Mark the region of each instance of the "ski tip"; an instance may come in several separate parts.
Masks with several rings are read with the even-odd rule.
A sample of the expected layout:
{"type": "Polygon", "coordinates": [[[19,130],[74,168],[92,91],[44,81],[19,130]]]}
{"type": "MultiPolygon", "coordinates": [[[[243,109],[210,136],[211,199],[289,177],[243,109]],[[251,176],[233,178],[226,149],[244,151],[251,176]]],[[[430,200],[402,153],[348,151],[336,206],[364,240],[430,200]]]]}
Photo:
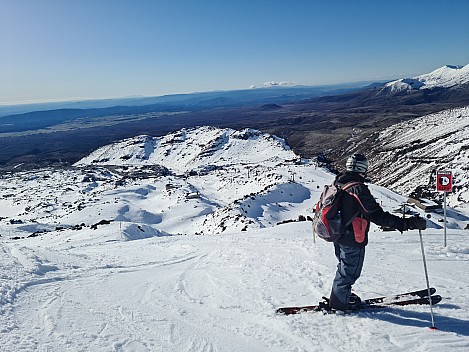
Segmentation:
{"type": "Polygon", "coordinates": [[[277,315],[280,315],[285,316],[295,314],[299,312],[301,310],[295,309],[283,308],[279,308],[275,311],[277,315]]]}

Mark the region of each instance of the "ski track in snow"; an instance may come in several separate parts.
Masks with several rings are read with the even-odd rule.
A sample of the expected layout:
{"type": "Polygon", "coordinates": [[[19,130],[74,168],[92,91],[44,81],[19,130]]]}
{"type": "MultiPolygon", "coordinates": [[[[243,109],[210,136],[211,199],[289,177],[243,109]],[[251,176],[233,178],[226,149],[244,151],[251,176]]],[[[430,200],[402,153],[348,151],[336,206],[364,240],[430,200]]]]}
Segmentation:
{"type": "MultiPolygon", "coordinates": [[[[184,160],[197,158],[200,173],[192,176],[162,175],[159,169],[134,169],[148,174],[131,179],[118,167],[44,171],[7,176],[0,180],[0,201],[5,217],[0,222],[0,352],[125,351],[208,351],[215,352],[250,351],[348,351],[469,351],[469,275],[467,269],[469,254],[465,216],[453,210],[449,213],[453,227],[448,232],[448,248],[443,248],[443,229],[429,228],[423,232],[430,283],[444,299],[434,308],[437,331],[431,331],[429,306],[397,307],[342,316],[307,313],[290,316],[275,315],[275,309],[282,306],[315,304],[329,293],[336,266],[333,245],[320,240],[313,241],[310,222],[279,223],[310,214],[324,184],[332,181],[332,175],[306,161],[299,163],[267,159],[257,154],[244,156],[244,162],[238,164],[236,154],[230,156],[228,132],[204,128],[170,136],[160,142],[141,137],[126,143],[150,159],[153,150],[147,146],[178,138],[177,149],[165,149],[164,153],[183,152],[178,143],[195,143],[201,146],[201,155],[188,150],[184,160]],[[212,153],[221,153],[222,165],[212,165],[209,171],[203,166],[207,159],[214,160],[212,153]],[[290,182],[294,171],[297,182],[290,182]],[[196,142],[194,134],[205,140],[196,142]],[[101,220],[109,220],[93,228],[101,220]]],[[[418,232],[383,232],[372,225],[363,273],[353,289],[364,298],[392,294],[426,287],[418,232]]],[[[370,185],[373,194],[386,210],[391,211],[407,199],[382,187],[370,185]]],[[[278,140],[246,132],[233,142],[239,154],[243,149],[240,141],[267,142],[291,156],[278,140]]],[[[107,154],[101,151],[93,156],[107,159],[107,154]]]]}
{"type": "MultiPolygon", "coordinates": [[[[10,249],[10,260],[19,260],[23,274],[18,273],[17,280],[34,273],[28,282],[17,288],[3,314],[2,347],[6,351],[249,351],[387,351],[466,350],[469,346],[467,294],[467,253],[460,259],[457,254],[441,250],[440,235],[426,235],[430,278],[445,299],[434,308],[438,331],[429,331],[430,320],[429,309],[425,306],[395,308],[346,316],[303,314],[289,317],[274,315],[275,308],[284,305],[314,303],[329,291],[334,272],[335,261],[330,243],[312,241],[308,223],[298,223],[254,231],[241,237],[236,234],[212,236],[178,236],[146,239],[124,243],[113,242],[94,248],[77,246],[68,250],[71,260],[67,261],[63,245],[36,248],[37,257],[33,257],[28,246],[38,245],[29,239],[19,248],[12,243],[3,243],[3,248],[10,249]],[[36,269],[39,262],[51,263],[58,269],[41,272],[36,269]]],[[[417,233],[375,233],[368,249],[363,275],[354,288],[367,296],[425,287],[417,233]]],[[[452,242],[464,241],[453,236],[452,242]]]]}

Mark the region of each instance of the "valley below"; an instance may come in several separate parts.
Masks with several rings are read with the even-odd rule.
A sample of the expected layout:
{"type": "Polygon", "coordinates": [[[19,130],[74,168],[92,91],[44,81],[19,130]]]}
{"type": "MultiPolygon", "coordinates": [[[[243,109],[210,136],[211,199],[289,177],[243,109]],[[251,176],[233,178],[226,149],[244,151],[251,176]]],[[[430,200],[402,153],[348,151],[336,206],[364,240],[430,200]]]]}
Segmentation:
{"type": "Polygon", "coordinates": [[[142,134],[160,136],[185,128],[200,126],[210,126],[239,129],[252,128],[284,138],[296,153],[303,157],[314,158],[321,154],[337,168],[348,154],[357,151],[373,153],[373,147],[377,133],[385,128],[397,123],[440,111],[469,105],[469,87],[462,86],[456,89],[446,90],[438,89],[410,92],[396,93],[391,96],[381,96],[379,88],[370,88],[356,92],[315,98],[281,104],[252,105],[232,107],[198,108],[194,110],[182,108],[178,111],[162,111],[155,108],[155,112],[116,114],[90,118],[81,118],[40,129],[0,133],[0,165],[3,170],[12,170],[12,168],[28,169],[46,166],[61,165],[70,165],[99,147],[112,142],[142,134]]]}

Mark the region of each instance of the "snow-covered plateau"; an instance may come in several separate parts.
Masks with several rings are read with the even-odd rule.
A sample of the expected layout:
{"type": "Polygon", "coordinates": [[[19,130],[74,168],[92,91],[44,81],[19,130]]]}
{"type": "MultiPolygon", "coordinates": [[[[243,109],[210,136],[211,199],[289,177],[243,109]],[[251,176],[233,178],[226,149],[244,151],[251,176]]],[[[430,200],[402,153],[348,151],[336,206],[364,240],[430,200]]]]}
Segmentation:
{"type": "MultiPolygon", "coordinates": [[[[0,202],[2,211],[0,223],[0,351],[295,351],[469,351],[469,245],[467,241],[468,208],[448,209],[447,248],[443,244],[442,214],[432,213],[423,237],[430,283],[444,299],[433,308],[437,330],[430,330],[431,320],[429,306],[394,307],[342,316],[307,313],[291,316],[277,315],[274,310],[281,306],[315,304],[328,293],[337,267],[332,244],[312,238],[311,221],[301,221],[310,215],[324,185],[331,182],[334,176],[311,161],[298,158],[281,139],[252,130],[238,131],[206,127],[180,131],[160,138],[140,136],[101,148],[68,169],[46,169],[6,174],[0,179],[0,202]]],[[[426,282],[418,231],[384,231],[373,225],[363,272],[353,290],[364,298],[426,288],[426,282]]],[[[370,183],[370,189],[385,210],[393,212],[408,198],[370,183]]]]}

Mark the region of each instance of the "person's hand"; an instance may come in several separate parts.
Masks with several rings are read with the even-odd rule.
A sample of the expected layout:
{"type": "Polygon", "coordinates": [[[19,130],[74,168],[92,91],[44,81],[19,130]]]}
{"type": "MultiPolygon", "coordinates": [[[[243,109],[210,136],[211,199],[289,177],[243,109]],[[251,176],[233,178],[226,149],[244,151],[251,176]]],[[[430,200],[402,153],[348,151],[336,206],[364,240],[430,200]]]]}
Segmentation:
{"type": "Polygon", "coordinates": [[[426,220],[423,218],[417,216],[415,217],[407,218],[407,229],[410,230],[416,229],[421,230],[425,230],[426,228],[426,220]]]}

